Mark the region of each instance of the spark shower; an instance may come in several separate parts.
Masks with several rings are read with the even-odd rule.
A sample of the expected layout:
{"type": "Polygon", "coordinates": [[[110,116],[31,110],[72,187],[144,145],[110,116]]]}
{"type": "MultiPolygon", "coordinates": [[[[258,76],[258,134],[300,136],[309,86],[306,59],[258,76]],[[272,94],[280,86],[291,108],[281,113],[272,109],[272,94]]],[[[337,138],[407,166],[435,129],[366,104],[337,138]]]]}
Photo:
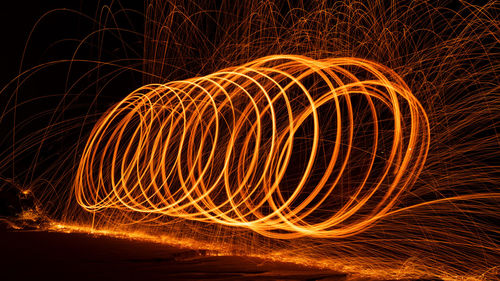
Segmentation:
{"type": "MultiPolygon", "coordinates": [[[[483,4],[419,1],[401,2],[321,1],[289,3],[285,1],[151,1],[141,10],[128,8],[118,1],[98,8],[94,17],[75,10],[54,10],[44,15],[33,28],[34,35],[47,18],[80,16],[89,30],[77,39],[57,41],[59,51],[42,63],[22,62],[20,73],[0,91],[4,108],[0,117],[1,129],[7,128],[1,141],[0,186],[13,186],[34,199],[34,205],[23,212],[42,218],[41,228],[118,233],[146,239],[166,239],[181,244],[195,240],[212,249],[332,268],[355,274],[387,278],[435,276],[448,280],[490,280],[498,277],[499,251],[499,124],[500,110],[498,1],[483,4]]],[[[24,55],[37,43],[30,35],[24,55]]]]}

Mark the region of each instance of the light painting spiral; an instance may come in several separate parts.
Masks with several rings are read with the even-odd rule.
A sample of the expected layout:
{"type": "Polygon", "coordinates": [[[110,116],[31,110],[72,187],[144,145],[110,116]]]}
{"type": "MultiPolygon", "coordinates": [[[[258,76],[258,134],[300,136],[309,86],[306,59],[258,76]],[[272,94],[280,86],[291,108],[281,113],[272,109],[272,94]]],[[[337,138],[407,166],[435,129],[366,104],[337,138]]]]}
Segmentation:
{"type": "Polygon", "coordinates": [[[150,84],[137,89],[107,112],[95,126],[83,152],[74,183],[76,198],[80,205],[92,212],[108,209],[159,215],[247,228],[269,237],[289,239],[305,236],[327,238],[347,237],[362,232],[398,204],[401,194],[409,190],[422,169],[427,155],[430,140],[429,123],[425,111],[402,79],[389,68],[368,60],[348,57],[317,60],[302,56],[288,55],[275,55],[258,59],[240,66],[227,68],[206,76],[159,84],[150,84]]]}

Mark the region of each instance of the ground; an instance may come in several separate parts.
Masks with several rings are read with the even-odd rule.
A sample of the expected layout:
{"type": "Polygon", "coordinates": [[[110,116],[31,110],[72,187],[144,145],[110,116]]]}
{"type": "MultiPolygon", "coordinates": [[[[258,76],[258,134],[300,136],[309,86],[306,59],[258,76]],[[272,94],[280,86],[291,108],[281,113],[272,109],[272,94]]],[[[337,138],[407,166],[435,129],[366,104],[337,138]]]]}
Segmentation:
{"type": "Polygon", "coordinates": [[[2,229],[0,233],[0,242],[1,256],[3,260],[0,264],[3,269],[0,278],[5,281],[14,280],[323,280],[335,281],[348,279],[347,275],[335,271],[318,269],[287,263],[268,261],[251,257],[221,256],[212,256],[204,255],[199,251],[178,248],[166,245],[142,241],[77,233],[63,233],[57,232],[16,230],[2,229]]]}

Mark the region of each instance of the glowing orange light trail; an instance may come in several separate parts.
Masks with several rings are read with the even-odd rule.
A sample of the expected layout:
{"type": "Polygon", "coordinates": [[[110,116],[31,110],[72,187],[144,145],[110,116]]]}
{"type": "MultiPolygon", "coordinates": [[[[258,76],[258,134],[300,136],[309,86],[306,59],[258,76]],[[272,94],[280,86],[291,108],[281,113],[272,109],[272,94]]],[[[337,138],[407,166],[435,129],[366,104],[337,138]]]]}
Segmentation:
{"type": "Polygon", "coordinates": [[[401,194],[412,186],[423,167],[430,142],[429,123],[425,111],[401,78],[387,67],[367,60],[355,58],[332,58],[319,60],[293,55],[276,55],[261,58],[240,66],[228,68],[206,76],[160,84],[146,85],[133,92],[107,112],[95,126],[83,152],[74,183],[74,188],[78,204],[93,212],[111,208],[119,210],[161,215],[249,228],[265,236],[277,238],[295,238],[303,236],[330,238],[347,237],[363,231],[395,206],[401,194]],[[328,153],[324,153],[326,143],[330,143],[328,153]]]}

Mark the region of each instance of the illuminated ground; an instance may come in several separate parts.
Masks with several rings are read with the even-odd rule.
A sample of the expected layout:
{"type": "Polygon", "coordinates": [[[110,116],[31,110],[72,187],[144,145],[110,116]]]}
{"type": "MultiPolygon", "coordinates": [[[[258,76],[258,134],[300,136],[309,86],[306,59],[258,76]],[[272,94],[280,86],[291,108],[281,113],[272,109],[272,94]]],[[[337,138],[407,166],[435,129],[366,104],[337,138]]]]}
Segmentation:
{"type": "Polygon", "coordinates": [[[67,233],[32,231],[16,231],[1,229],[0,234],[0,248],[2,249],[3,267],[1,280],[207,280],[346,280],[347,276],[338,272],[317,269],[285,263],[265,261],[257,258],[226,256],[206,256],[203,251],[188,250],[155,243],[77,233],[67,233]]]}
{"type": "Polygon", "coordinates": [[[257,258],[230,256],[214,256],[206,255],[203,250],[199,251],[179,248],[150,242],[78,233],[48,232],[44,231],[12,230],[1,228],[0,233],[0,247],[2,251],[2,273],[1,280],[320,280],[327,281],[345,280],[368,281],[372,279],[354,277],[334,271],[318,269],[287,263],[268,261],[257,258]]]}
{"type": "MultiPolygon", "coordinates": [[[[167,242],[168,237],[160,237],[133,232],[127,233],[104,231],[95,231],[87,227],[64,225],[43,219],[32,212],[23,209],[30,209],[31,202],[28,197],[24,198],[13,189],[2,189],[0,195],[0,281],[21,280],[276,280],[369,281],[386,281],[330,270],[289,263],[273,261],[255,257],[245,257],[226,254],[222,255],[214,250],[203,250],[203,245],[195,241],[177,241],[167,242]],[[188,245],[183,247],[175,245],[188,245]]],[[[436,281],[440,279],[417,279],[421,281],[436,281]]]]}

